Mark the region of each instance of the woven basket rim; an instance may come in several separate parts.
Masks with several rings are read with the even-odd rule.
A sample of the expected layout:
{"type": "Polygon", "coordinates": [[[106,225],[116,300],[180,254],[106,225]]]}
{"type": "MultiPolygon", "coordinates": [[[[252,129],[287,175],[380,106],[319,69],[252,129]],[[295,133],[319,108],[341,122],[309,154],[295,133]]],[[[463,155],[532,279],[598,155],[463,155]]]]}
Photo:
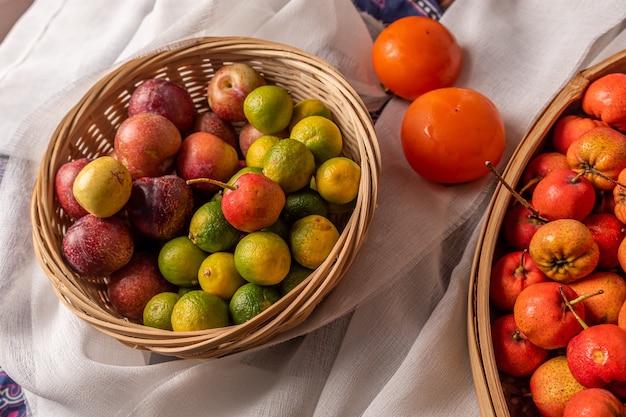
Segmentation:
{"type": "MultiPolygon", "coordinates": [[[[372,120],[363,102],[351,85],[337,69],[322,59],[291,46],[249,37],[203,37],[189,39],[166,45],[154,51],[131,58],[115,67],[93,85],[60,121],[53,134],[41,162],[31,201],[32,238],[37,258],[59,299],[73,313],[100,331],[131,347],[183,358],[205,358],[221,356],[262,344],[276,335],[299,325],[335,286],[347,270],[363,242],[370,227],[377,202],[378,179],[381,168],[380,152],[372,120]],[[341,111],[349,115],[338,121],[350,129],[350,149],[358,158],[363,172],[355,208],[345,223],[340,238],[327,260],[304,281],[277,303],[248,322],[223,328],[192,332],[173,332],[150,328],[112,315],[84,290],[83,283],[64,263],[58,249],[59,224],[52,225],[57,208],[51,180],[59,166],[67,160],[68,144],[89,117],[98,119],[98,115],[90,114],[90,110],[108,100],[119,99],[119,85],[138,79],[145,79],[146,70],[163,67],[176,60],[192,59],[205,55],[213,59],[211,54],[257,62],[261,65],[281,65],[291,69],[301,78],[302,86],[322,84],[341,102],[341,111]]],[[[90,144],[77,144],[86,147],[90,144]]]]}

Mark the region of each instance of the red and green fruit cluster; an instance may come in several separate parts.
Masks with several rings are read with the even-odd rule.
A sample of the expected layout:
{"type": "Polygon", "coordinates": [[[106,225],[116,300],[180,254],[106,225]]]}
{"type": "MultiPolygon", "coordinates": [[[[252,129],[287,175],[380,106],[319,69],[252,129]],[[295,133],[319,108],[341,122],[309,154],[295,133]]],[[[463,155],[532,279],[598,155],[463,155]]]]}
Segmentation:
{"type": "Polygon", "coordinates": [[[533,404],[541,415],[548,417],[595,415],[623,415],[626,396],[626,160],[626,74],[612,73],[599,78],[590,84],[582,96],[576,111],[560,116],[544,141],[545,146],[527,165],[515,194],[515,201],[505,213],[499,238],[498,251],[490,275],[490,301],[492,308],[492,339],[495,360],[502,377],[514,380],[529,393],[533,404]]]}
{"type": "MultiPolygon", "coordinates": [[[[63,237],[62,253],[67,265],[81,277],[104,279],[110,303],[120,315],[141,323],[143,309],[154,295],[167,291],[183,290],[165,278],[158,265],[158,253],[166,242],[181,236],[190,236],[189,227],[193,214],[209,201],[220,201],[224,217],[242,238],[247,233],[270,228],[282,220],[285,201],[291,190],[287,192],[275,181],[264,175],[261,169],[246,171],[245,156],[248,148],[259,137],[278,132],[263,132],[247,119],[243,109],[246,97],[257,88],[269,85],[261,73],[243,62],[222,66],[208,82],[205,100],[209,103],[209,111],[200,112],[188,91],[180,85],[164,79],[147,79],[133,91],[128,104],[128,114],[115,133],[113,152],[109,155],[68,161],[57,170],[55,181],[55,195],[62,210],[73,220],[63,237]]],[[[314,173],[305,188],[314,183],[314,173]]],[[[284,132],[289,132],[285,123],[284,132]]]]}

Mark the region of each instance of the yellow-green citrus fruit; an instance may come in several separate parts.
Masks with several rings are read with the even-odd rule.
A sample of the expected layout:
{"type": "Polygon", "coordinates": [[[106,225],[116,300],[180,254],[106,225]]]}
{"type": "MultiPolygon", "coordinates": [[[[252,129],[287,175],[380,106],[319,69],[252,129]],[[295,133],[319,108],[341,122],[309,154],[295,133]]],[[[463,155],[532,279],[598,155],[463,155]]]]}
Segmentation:
{"type": "Polygon", "coordinates": [[[316,115],[325,117],[333,121],[331,110],[327,107],[325,103],[318,99],[309,98],[300,101],[294,105],[292,117],[288,129],[291,131],[298,122],[306,117],[316,115]]]}
{"type": "Polygon", "coordinates": [[[241,233],[231,225],[225,218],[219,201],[209,201],[198,208],[191,218],[189,229],[189,238],[193,243],[206,252],[210,253],[224,251],[231,249],[237,242],[241,233]]]}
{"type": "Polygon", "coordinates": [[[200,265],[206,257],[207,253],[194,244],[187,236],[179,236],[168,241],[160,248],[158,256],[158,266],[161,273],[167,281],[175,285],[185,287],[192,287],[198,285],[197,275],[200,265]]]}
{"type": "Polygon", "coordinates": [[[288,245],[285,240],[275,233],[262,231],[258,231],[247,234],[239,241],[235,248],[234,254],[235,264],[237,269],[243,278],[250,282],[260,285],[274,285],[279,283],[289,272],[291,261],[291,256],[288,245]]]}
{"type": "Polygon", "coordinates": [[[195,331],[228,326],[230,319],[228,308],[228,303],[216,295],[200,290],[195,290],[186,293],[180,297],[174,306],[172,311],[171,318],[172,327],[173,331],[195,331]]]}
{"type": "Polygon", "coordinates": [[[290,138],[286,138],[280,140],[267,151],[263,163],[263,174],[278,183],[285,192],[289,193],[297,191],[309,185],[311,178],[315,171],[315,160],[313,155],[305,145],[298,141],[290,138]]]}
{"type": "Polygon", "coordinates": [[[310,215],[300,219],[293,224],[290,230],[290,249],[294,259],[301,265],[310,269],[315,269],[324,262],[332,250],[339,237],[339,233],[335,225],[328,219],[319,215],[310,215]]]}
{"type": "Polygon", "coordinates": [[[172,292],[164,292],[157,294],[150,299],[144,308],[143,315],[143,325],[165,330],[172,330],[171,316],[174,306],[180,297],[179,294],[172,292]]]}
{"type": "Polygon", "coordinates": [[[247,282],[239,273],[235,266],[233,253],[229,252],[216,252],[206,257],[202,263],[197,273],[197,277],[201,287],[205,291],[217,295],[221,298],[226,300],[230,299],[236,290],[241,286],[247,282]]]}
{"type": "Polygon", "coordinates": [[[292,116],[294,104],[289,92],[280,86],[270,84],[258,87],[249,93],[244,100],[244,113],[246,118],[251,125],[259,131],[267,135],[275,134],[287,129],[292,116]]]}
{"type": "Polygon", "coordinates": [[[287,276],[279,283],[279,288],[281,295],[285,295],[302,282],[314,271],[312,269],[306,268],[296,262],[292,262],[290,270],[287,276]]]}
{"type": "Polygon", "coordinates": [[[284,208],[283,207],[282,217],[290,224],[292,224],[299,219],[308,215],[317,214],[328,218],[329,206],[327,201],[323,199],[317,191],[310,188],[306,188],[287,195],[284,208]]]}
{"type": "Polygon", "coordinates": [[[346,157],[335,157],[326,161],[318,167],[315,176],[316,189],[323,198],[330,203],[338,205],[348,204],[357,197],[360,182],[361,170],[360,166],[352,160],[346,157]]]}
{"type": "Polygon", "coordinates": [[[245,160],[248,167],[256,167],[263,168],[263,162],[268,150],[273,146],[280,140],[277,136],[269,135],[264,135],[257,139],[250,145],[246,154],[245,160]]]}
{"type": "Polygon", "coordinates": [[[290,137],[303,143],[314,155],[316,164],[318,165],[329,159],[340,155],[343,148],[343,139],[342,134],[337,124],[333,121],[325,117],[313,115],[305,118],[296,123],[290,133],[290,137]]]}

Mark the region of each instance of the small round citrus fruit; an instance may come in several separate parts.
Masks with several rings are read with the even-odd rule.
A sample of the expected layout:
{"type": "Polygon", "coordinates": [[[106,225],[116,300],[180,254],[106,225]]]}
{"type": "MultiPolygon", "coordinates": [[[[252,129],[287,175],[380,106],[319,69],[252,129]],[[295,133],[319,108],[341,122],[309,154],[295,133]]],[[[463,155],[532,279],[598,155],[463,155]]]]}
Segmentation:
{"type": "Polygon", "coordinates": [[[182,295],[173,307],[171,318],[172,327],[173,331],[193,331],[224,327],[229,324],[229,316],[228,303],[216,295],[200,290],[193,290],[182,295]]]}
{"type": "Polygon", "coordinates": [[[315,163],[320,164],[329,159],[340,155],[343,147],[343,138],[339,126],[333,121],[323,116],[313,115],[303,119],[293,126],[290,137],[303,143],[311,151],[315,158],[315,163]]]}
{"type": "Polygon", "coordinates": [[[143,315],[143,324],[146,326],[167,330],[172,330],[171,316],[174,306],[180,297],[179,294],[172,292],[164,292],[157,294],[150,299],[144,308],[143,315]]]}
{"type": "Polygon", "coordinates": [[[192,287],[198,284],[197,276],[200,265],[206,257],[208,255],[190,240],[187,236],[180,236],[167,241],[161,248],[158,255],[158,264],[159,270],[166,280],[175,285],[186,287],[192,287]]]}
{"type": "Polygon", "coordinates": [[[342,205],[349,203],[357,197],[360,182],[361,170],[359,165],[351,159],[346,157],[335,157],[326,161],[319,166],[315,174],[316,188],[321,197],[330,203],[342,205]]]}
{"type": "Polygon", "coordinates": [[[300,101],[294,105],[292,118],[287,130],[291,131],[294,125],[306,117],[316,115],[325,117],[333,121],[331,110],[327,107],[325,103],[318,99],[309,98],[300,101]]]}
{"type": "Polygon", "coordinates": [[[229,305],[230,314],[235,324],[242,324],[256,316],[268,308],[280,299],[280,293],[275,288],[271,287],[263,286],[251,283],[247,283],[240,287],[235,293],[231,299],[229,305]]]}
{"type": "Polygon", "coordinates": [[[468,182],[479,178],[490,172],[485,163],[489,160],[494,166],[499,162],[505,149],[505,131],[504,124],[498,109],[486,96],[472,89],[453,87],[437,89],[424,94],[414,100],[406,110],[401,127],[401,139],[403,152],[413,170],[430,181],[446,184],[454,184],[468,182]]]}
{"type": "Polygon", "coordinates": [[[278,141],[275,145],[268,149],[263,162],[263,174],[279,184],[286,194],[297,191],[309,185],[311,179],[315,170],[315,160],[313,155],[307,147],[302,143],[294,139],[286,138],[278,141]]]}
{"type": "Polygon", "coordinates": [[[226,219],[223,214],[220,201],[209,201],[198,208],[192,216],[189,227],[189,239],[202,250],[209,253],[224,251],[232,248],[237,242],[241,233],[231,225],[226,219]]]}
{"type": "Polygon", "coordinates": [[[81,169],[74,180],[72,188],[73,194],[80,206],[90,213],[98,217],[110,217],[120,211],[129,200],[132,189],[132,177],[130,171],[121,163],[111,156],[101,156],[91,161],[81,169]]]}
{"type": "Polygon", "coordinates": [[[275,136],[271,135],[264,135],[257,139],[250,145],[246,154],[245,161],[247,167],[254,167],[263,168],[263,161],[268,150],[278,142],[279,138],[275,136]]]}
{"type": "Polygon", "coordinates": [[[339,233],[336,227],[329,219],[319,215],[310,215],[296,221],[292,226],[290,230],[290,249],[294,259],[301,265],[310,269],[315,269],[324,262],[339,239],[339,233]]]}
{"type": "Polygon", "coordinates": [[[286,198],[285,204],[281,215],[287,223],[292,224],[299,219],[311,214],[318,214],[328,218],[329,205],[327,201],[323,199],[319,192],[310,188],[306,188],[290,194],[286,198]]]}
{"type": "Polygon", "coordinates": [[[256,231],[248,234],[241,239],[235,248],[234,253],[235,266],[243,278],[250,282],[261,285],[274,285],[279,283],[288,274],[291,262],[291,255],[288,245],[285,240],[275,233],[263,231],[256,231]]]}
{"type": "Polygon", "coordinates": [[[279,288],[281,295],[285,295],[302,282],[314,271],[301,265],[294,261],[291,266],[290,270],[287,276],[283,279],[279,285],[279,288]]]}
{"type": "Polygon", "coordinates": [[[293,113],[293,101],[288,91],[279,86],[270,84],[256,88],[247,95],[244,101],[244,113],[247,120],[254,128],[267,135],[272,135],[287,129],[293,113]]]}
{"type": "Polygon", "coordinates": [[[243,279],[235,267],[234,258],[232,252],[218,252],[208,255],[201,264],[197,274],[197,278],[202,289],[207,292],[217,295],[221,298],[226,300],[230,299],[236,290],[248,281],[243,279]]]}
{"type": "Polygon", "coordinates": [[[463,58],[462,50],[454,36],[442,23],[429,17],[417,16],[408,16],[396,20],[383,29],[375,40],[372,49],[372,61],[374,70],[382,84],[393,93],[400,97],[411,101],[426,92],[434,89],[452,86],[456,81],[461,71],[463,58]]]}

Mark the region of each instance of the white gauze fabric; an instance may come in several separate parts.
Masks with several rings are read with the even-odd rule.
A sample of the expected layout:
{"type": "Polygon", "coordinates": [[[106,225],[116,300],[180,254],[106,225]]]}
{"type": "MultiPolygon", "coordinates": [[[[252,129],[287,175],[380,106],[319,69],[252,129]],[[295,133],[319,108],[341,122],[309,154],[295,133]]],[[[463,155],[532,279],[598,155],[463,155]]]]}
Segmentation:
{"type": "MultiPolygon", "coordinates": [[[[400,123],[408,102],[395,98],[388,103],[376,123],[382,157],[378,207],[367,241],[344,279],[305,323],[264,346],[216,360],[172,360],[128,348],[75,317],[58,300],[34,256],[30,234],[29,201],[37,170],[51,133],[68,110],[97,79],[126,59],[196,35],[245,35],[287,43],[323,57],[341,71],[373,110],[385,99],[370,64],[371,38],[367,27],[349,0],[237,0],[223,1],[159,0],[37,0],[0,46],[0,153],[11,155],[0,188],[0,302],[4,313],[0,317],[0,365],[24,388],[32,416],[337,416],[479,416],[467,352],[466,317],[470,266],[481,221],[496,180],[490,177],[455,187],[430,184],[413,172],[404,159],[399,142],[400,123]]],[[[577,71],[624,47],[626,8],[622,0],[608,0],[600,4],[579,0],[456,0],[441,21],[454,33],[464,50],[464,69],[456,85],[477,89],[491,99],[500,109],[507,129],[507,149],[499,168],[503,167],[528,127],[550,99],[577,71]]]]}

